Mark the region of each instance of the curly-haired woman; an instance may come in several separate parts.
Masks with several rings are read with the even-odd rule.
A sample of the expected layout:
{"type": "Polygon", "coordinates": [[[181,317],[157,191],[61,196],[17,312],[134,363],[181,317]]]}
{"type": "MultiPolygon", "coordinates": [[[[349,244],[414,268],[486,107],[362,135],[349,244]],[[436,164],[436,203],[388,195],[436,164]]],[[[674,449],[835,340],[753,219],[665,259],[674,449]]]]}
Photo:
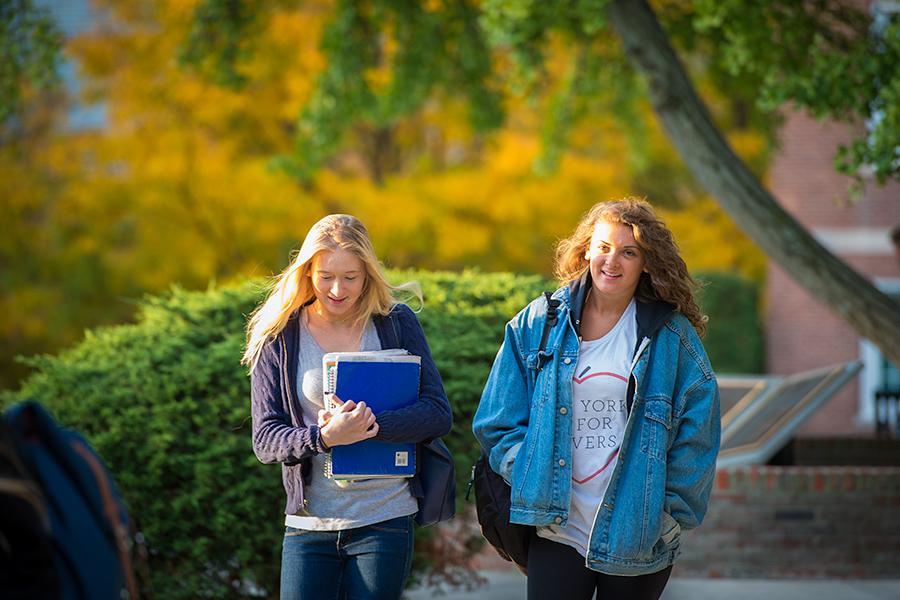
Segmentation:
{"type": "Polygon", "coordinates": [[[563,286],[552,295],[557,317],[548,321],[548,300],[538,297],[507,324],[504,341],[497,355],[472,426],[494,470],[511,485],[510,522],[536,526],[528,547],[528,598],[610,598],[659,599],[679,550],[680,532],[698,526],[706,511],[720,439],[719,396],[716,380],[700,340],[706,322],[693,297],[691,279],[670,232],[646,201],[628,199],[597,204],[584,215],[572,235],[557,245],[556,273],[563,286]]]}

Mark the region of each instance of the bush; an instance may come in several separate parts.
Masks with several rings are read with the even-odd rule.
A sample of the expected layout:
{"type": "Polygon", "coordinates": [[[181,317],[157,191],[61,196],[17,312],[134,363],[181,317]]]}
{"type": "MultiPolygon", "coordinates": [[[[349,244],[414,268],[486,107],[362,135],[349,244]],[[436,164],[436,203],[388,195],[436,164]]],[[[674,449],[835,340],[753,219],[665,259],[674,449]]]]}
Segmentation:
{"type": "MultiPolygon", "coordinates": [[[[278,581],[284,498],[278,467],[259,464],[250,447],[249,379],[239,364],[244,338],[245,317],[262,298],[258,281],[232,287],[192,293],[176,289],[163,296],[146,298],[135,324],[103,328],[87,333],[83,342],[59,355],[29,359],[37,371],[17,393],[5,393],[0,400],[4,405],[30,396],[39,400],[64,423],[82,432],[103,457],[114,474],[147,545],[150,580],[144,584],[159,598],[232,597],[274,592],[278,581]]],[[[420,316],[453,406],[456,427],[445,440],[458,460],[458,490],[463,491],[477,450],[471,431],[471,417],[502,335],[504,322],[548,285],[540,278],[505,274],[392,272],[392,280],[418,279],[427,301],[420,316]]],[[[420,568],[428,561],[418,555],[417,564],[420,568]]]]}
{"type": "Polygon", "coordinates": [[[703,286],[699,299],[702,310],[709,316],[708,331],[703,341],[713,368],[718,373],[727,374],[761,373],[764,367],[764,341],[759,309],[760,288],[756,283],[738,276],[725,273],[708,272],[699,274],[697,278],[703,286]]]}
{"type": "MultiPolygon", "coordinates": [[[[20,391],[0,396],[3,405],[29,397],[37,398],[65,424],[82,432],[103,457],[114,474],[148,547],[149,580],[143,585],[159,598],[234,597],[274,593],[278,580],[284,496],[278,467],[259,464],[250,447],[249,377],[239,362],[243,347],[245,319],[261,299],[259,281],[197,293],[175,289],[164,295],[145,299],[136,323],[88,331],[82,343],[57,355],[28,359],[37,369],[20,391]]],[[[392,281],[418,280],[425,294],[425,308],[419,315],[453,407],[455,429],[445,438],[457,461],[458,489],[461,499],[478,449],[471,432],[471,420],[507,320],[542,291],[554,286],[540,277],[500,274],[392,271],[392,281]]],[[[712,318],[708,340],[714,365],[753,371],[760,339],[749,320],[755,313],[755,289],[735,278],[709,275],[704,302],[712,318]],[[739,338],[745,346],[734,349],[739,338]]],[[[428,566],[444,567],[420,552],[415,563],[419,571],[428,566]]]]}

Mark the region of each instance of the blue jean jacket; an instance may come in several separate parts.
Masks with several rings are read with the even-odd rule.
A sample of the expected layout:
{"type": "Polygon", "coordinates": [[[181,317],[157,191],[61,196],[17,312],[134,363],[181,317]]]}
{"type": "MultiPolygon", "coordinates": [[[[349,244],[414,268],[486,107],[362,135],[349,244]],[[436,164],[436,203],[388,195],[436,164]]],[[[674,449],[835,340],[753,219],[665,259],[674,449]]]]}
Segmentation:
{"type": "MultiPolygon", "coordinates": [[[[715,377],[697,334],[686,318],[666,303],[637,301],[638,341],[628,385],[628,418],[617,462],[605,495],[598,507],[588,545],[586,567],[612,575],[637,575],[655,572],[672,565],[679,552],[680,532],[700,525],[706,511],[720,442],[719,392],[715,377]]],[[[582,304],[591,279],[587,276],[553,293],[560,302],[557,325],[550,330],[544,352],[538,353],[547,310],[545,297],[534,300],[506,325],[504,341],[498,352],[473,421],[473,429],[493,468],[511,485],[511,522],[534,525],[566,525],[570,506],[572,438],[572,381],[579,353],[579,329],[582,304]]]]}

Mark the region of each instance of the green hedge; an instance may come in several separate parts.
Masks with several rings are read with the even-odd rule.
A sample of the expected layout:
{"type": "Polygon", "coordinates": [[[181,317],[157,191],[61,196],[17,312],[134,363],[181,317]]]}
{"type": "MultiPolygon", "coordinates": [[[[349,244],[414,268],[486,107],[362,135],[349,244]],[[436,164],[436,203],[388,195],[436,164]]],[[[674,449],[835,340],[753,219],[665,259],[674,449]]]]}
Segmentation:
{"type": "Polygon", "coordinates": [[[712,366],[717,373],[730,374],[762,373],[764,366],[764,344],[763,331],[759,312],[760,290],[758,283],[730,274],[709,272],[698,274],[697,278],[703,286],[698,296],[703,312],[709,316],[708,329],[704,341],[712,366]]]}
{"type": "MultiPolygon", "coordinates": [[[[240,365],[245,317],[261,299],[258,283],[249,282],[240,286],[200,292],[175,291],[145,300],[135,324],[104,328],[88,333],[82,343],[58,355],[29,359],[37,371],[17,393],[6,393],[0,400],[4,405],[29,396],[39,400],[64,423],[84,433],[110,466],[146,542],[149,553],[150,586],[159,598],[236,597],[250,590],[249,581],[271,593],[278,584],[284,496],[277,466],[259,464],[251,450],[248,376],[240,365]]],[[[453,404],[456,427],[447,440],[459,463],[459,490],[464,490],[468,468],[477,453],[471,432],[471,416],[507,319],[546,286],[541,278],[507,275],[393,272],[393,280],[417,279],[423,286],[427,306],[420,316],[453,404]]]]}
{"type": "MultiPolygon", "coordinates": [[[[240,366],[245,319],[261,298],[258,281],[196,293],[175,289],[166,295],[145,299],[135,324],[104,328],[88,333],[82,343],[58,355],[28,359],[37,370],[18,392],[0,395],[2,405],[30,396],[43,402],[61,421],[86,435],[110,466],[146,542],[149,555],[149,586],[159,598],[237,597],[251,593],[256,585],[271,594],[278,582],[284,496],[277,466],[259,464],[250,447],[249,382],[245,369],[240,366]]],[[[422,284],[426,305],[420,316],[453,408],[455,425],[446,441],[457,459],[459,496],[464,493],[469,469],[478,451],[471,433],[471,419],[507,320],[551,283],[537,276],[516,276],[511,274],[396,272],[390,274],[393,281],[417,280],[422,284]]],[[[709,340],[722,339],[727,346],[710,348],[714,363],[736,369],[744,358],[732,362],[730,331],[746,327],[736,314],[740,306],[730,299],[732,280],[713,276],[705,294],[709,312],[735,318],[735,325],[720,329],[713,318],[709,340]],[[727,299],[727,308],[714,310],[712,304],[727,299]]],[[[419,553],[416,565],[420,570],[430,559],[419,553]]]]}

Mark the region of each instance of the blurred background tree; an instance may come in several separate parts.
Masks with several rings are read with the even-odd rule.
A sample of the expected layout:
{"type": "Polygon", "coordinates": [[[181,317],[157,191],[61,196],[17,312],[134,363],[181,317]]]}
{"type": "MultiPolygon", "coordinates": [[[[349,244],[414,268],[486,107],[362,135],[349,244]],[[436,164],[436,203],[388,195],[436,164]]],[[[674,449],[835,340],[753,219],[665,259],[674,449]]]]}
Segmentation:
{"type": "MultiPolygon", "coordinates": [[[[298,119],[295,151],[278,162],[304,183],[361,127],[388,144],[401,117],[421,111],[431,98],[448,93],[466,100],[472,126],[481,130],[495,126],[500,82],[536,98],[551,90],[544,111],[544,153],[536,165],[539,173],[555,169],[576,125],[582,130],[594,115],[612,113],[633,138],[647,131],[639,108],[648,101],[693,174],[765,252],[811,293],[835,310],[861,335],[873,341],[888,358],[900,363],[900,317],[892,300],[831,253],[779,205],[726,139],[698,92],[672,43],[699,61],[702,72],[745,84],[728,88],[732,94],[742,89],[764,115],[789,102],[814,114],[870,123],[853,144],[839,149],[835,164],[862,183],[861,167],[881,181],[900,178],[900,112],[897,89],[900,84],[900,24],[894,19],[877,36],[870,33],[871,17],[853,0],[825,0],[809,4],[782,0],[683,1],[605,0],[544,3],[531,0],[486,0],[482,3],[367,0],[339,0],[321,40],[327,63],[298,119]],[[556,62],[557,48],[563,48],[564,61],[556,62]]],[[[266,15],[247,0],[204,0],[197,10],[194,29],[184,56],[190,65],[214,64],[213,78],[240,84],[243,56],[253,35],[250,25],[266,15]],[[228,20],[227,34],[216,36],[222,19],[228,20]]],[[[379,182],[383,172],[380,164],[373,172],[379,182]]]]}
{"type": "Polygon", "coordinates": [[[52,91],[58,82],[56,78],[62,35],[51,14],[45,7],[37,6],[30,0],[3,0],[0,4],[0,64],[4,65],[0,71],[0,124],[8,126],[23,113],[26,106],[32,102],[36,93],[52,91]]]}
{"type": "MultiPolygon", "coordinates": [[[[641,85],[612,45],[603,49],[605,67],[592,84],[595,95],[570,107],[579,55],[562,37],[552,35],[544,50],[544,80],[502,80],[495,74],[519,69],[510,51],[488,52],[479,14],[468,3],[387,3],[370,32],[355,20],[342,23],[350,2],[276,2],[251,10],[241,2],[95,1],[89,22],[66,40],[62,56],[76,68],[79,85],[37,95],[26,90],[15,118],[4,123],[0,163],[0,210],[6,230],[0,245],[2,295],[0,385],[13,388],[29,368],[12,360],[15,355],[53,352],[78,340],[86,327],[129,320],[142,293],[164,290],[174,281],[191,290],[241,275],[267,275],[280,269],[310,224],[328,212],[353,212],[368,224],[380,255],[392,266],[449,269],[469,266],[549,275],[552,244],[568,233],[581,213],[598,200],[635,193],[647,195],[671,222],[692,268],[734,271],[760,282],[764,268],[762,255],[706,195],[668,144],[646,100],[634,100],[641,85]],[[377,57],[366,56],[365,82],[376,92],[341,103],[336,113],[321,81],[353,82],[353,55],[336,75],[332,55],[346,50],[334,29],[343,26],[357,33],[356,43],[377,42],[377,57]],[[98,106],[103,117],[88,125],[73,123],[72,112],[81,106],[98,106]]],[[[734,77],[696,52],[692,68],[715,117],[741,156],[762,175],[771,146],[774,121],[751,103],[753,78],[734,77]]]]}

